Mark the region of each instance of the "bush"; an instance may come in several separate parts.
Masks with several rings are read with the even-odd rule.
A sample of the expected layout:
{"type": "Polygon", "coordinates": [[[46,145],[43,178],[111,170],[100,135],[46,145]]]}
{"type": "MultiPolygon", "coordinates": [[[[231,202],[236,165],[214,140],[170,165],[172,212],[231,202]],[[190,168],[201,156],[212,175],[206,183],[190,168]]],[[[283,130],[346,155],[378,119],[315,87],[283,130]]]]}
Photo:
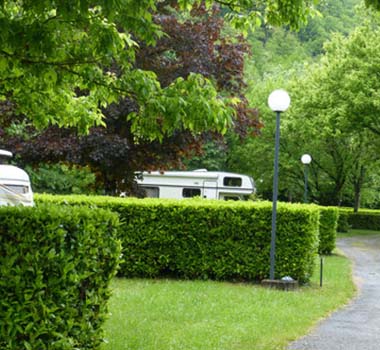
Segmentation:
{"type": "Polygon", "coordinates": [[[338,226],[337,231],[340,232],[344,233],[348,232],[348,231],[350,227],[349,220],[350,210],[352,213],[352,209],[349,210],[345,208],[339,208],[338,226]]]}
{"type": "Polygon", "coordinates": [[[339,232],[348,232],[349,228],[357,229],[374,230],[380,230],[380,210],[363,209],[356,213],[354,212],[352,208],[339,208],[339,224],[338,228],[339,232]]]}
{"type": "Polygon", "coordinates": [[[356,213],[352,212],[349,215],[349,216],[348,220],[351,227],[355,229],[380,230],[380,211],[378,210],[363,210],[356,213]]]}
{"type": "MultiPolygon", "coordinates": [[[[36,196],[36,202],[47,201],[103,206],[117,212],[123,222],[120,239],[123,243],[124,260],[119,271],[120,275],[128,277],[155,277],[168,276],[180,278],[257,281],[268,277],[271,233],[271,203],[232,202],[197,200],[165,200],[147,199],[141,200],[104,197],[66,196],[36,196]]],[[[307,281],[312,272],[318,247],[319,207],[279,203],[277,221],[276,262],[276,277],[290,276],[301,281],[307,281]]]]}
{"type": "Polygon", "coordinates": [[[319,238],[320,239],[318,253],[324,255],[331,254],[335,247],[336,243],[336,236],[338,221],[338,217],[339,213],[338,208],[334,207],[319,207],[320,211],[320,215],[319,238]]]}
{"type": "Polygon", "coordinates": [[[64,207],[51,204],[45,205],[39,204],[38,208],[10,207],[0,208],[0,344],[2,350],[36,349],[40,350],[97,349],[102,341],[101,327],[107,314],[107,301],[109,297],[109,284],[116,271],[119,260],[121,248],[117,237],[118,219],[115,214],[104,210],[73,207],[64,207]]]}
{"type": "Polygon", "coordinates": [[[26,170],[30,176],[34,192],[57,194],[86,194],[95,192],[95,175],[86,167],[79,168],[74,166],[70,167],[64,164],[42,164],[36,169],[27,166],[26,170]]]}

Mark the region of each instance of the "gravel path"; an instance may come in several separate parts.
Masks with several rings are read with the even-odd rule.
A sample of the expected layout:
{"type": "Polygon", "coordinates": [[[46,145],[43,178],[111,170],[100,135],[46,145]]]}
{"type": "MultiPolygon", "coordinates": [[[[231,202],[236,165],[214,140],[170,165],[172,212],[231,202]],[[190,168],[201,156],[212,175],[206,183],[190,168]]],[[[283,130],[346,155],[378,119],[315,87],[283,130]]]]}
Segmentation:
{"type": "Polygon", "coordinates": [[[353,267],[355,281],[359,289],[358,296],[346,307],[332,314],[332,316],[322,322],[308,335],[291,344],[288,349],[293,350],[380,350],[380,236],[360,236],[340,239],[337,245],[354,263],[353,267]]]}

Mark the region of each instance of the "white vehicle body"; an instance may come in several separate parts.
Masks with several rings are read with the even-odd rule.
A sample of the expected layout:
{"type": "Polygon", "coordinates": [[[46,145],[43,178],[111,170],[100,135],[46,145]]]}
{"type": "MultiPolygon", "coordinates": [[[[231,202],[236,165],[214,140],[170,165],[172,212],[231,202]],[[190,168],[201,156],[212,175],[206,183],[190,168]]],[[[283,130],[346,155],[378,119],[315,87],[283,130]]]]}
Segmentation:
{"type": "Polygon", "coordinates": [[[249,195],[255,192],[255,185],[253,179],[247,175],[225,172],[208,171],[203,169],[192,171],[176,171],[154,172],[142,172],[142,178],[137,180],[139,188],[144,190],[147,197],[180,199],[185,198],[189,198],[198,196],[202,198],[210,199],[235,200],[244,200],[249,195]]]}
{"type": "MultiPolygon", "coordinates": [[[[29,177],[27,173],[23,170],[15,166],[6,164],[0,164],[0,205],[10,205],[12,206],[17,205],[32,206],[34,205],[33,194],[29,177]]],[[[0,150],[0,156],[4,156],[8,157],[13,155],[9,152],[0,150]]]]}

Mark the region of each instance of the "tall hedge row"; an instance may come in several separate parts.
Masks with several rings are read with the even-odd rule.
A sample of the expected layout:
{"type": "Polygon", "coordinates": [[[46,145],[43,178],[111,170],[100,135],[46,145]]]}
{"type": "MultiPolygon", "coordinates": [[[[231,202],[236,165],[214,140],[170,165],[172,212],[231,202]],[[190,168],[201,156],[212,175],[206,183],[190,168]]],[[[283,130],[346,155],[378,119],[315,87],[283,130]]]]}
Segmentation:
{"type": "MultiPolygon", "coordinates": [[[[80,204],[104,206],[118,213],[123,224],[120,235],[123,247],[123,260],[119,271],[120,275],[130,277],[148,277],[171,276],[179,278],[193,278],[227,280],[260,280],[269,276],[269,267],[272,203],[232,202],[197,200],[177,201],[147,199],[143,200],[123,199],[109,197],[59,196],[36,196],[36,202],[49,201],[72,204],[80,204]]],[[[314,258],[318,250],[319,210],[317,206],[287,204],[279,203],[277,218],[276,264],[276,278],[290,276],[301,281],[308,281],[314,266],[314,258]]]]}
{"type": "Polygon", "coordinates": [[[119,224],[117,215],[106,210],[74,207],[64,207],[52,204],[45,205],[40,203],[37,208],[0,207],[0,349],[7,350],[45,350],[98,349],[103,337],[101,328],[107,312],[107,301],[109,297],[109,284],[116,271],[120,258],[121,246],[116,234],[119,224]]]}

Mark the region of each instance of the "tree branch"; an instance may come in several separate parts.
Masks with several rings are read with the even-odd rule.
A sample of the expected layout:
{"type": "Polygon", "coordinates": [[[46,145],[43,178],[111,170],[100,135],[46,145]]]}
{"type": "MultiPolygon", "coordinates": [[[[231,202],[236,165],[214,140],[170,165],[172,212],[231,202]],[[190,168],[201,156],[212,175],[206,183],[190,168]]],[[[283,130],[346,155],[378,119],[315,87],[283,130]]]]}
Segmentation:
{"type": "MultiPolygon", "coordinates": [[[[110,85],[98,80],[92,80],[91,82],[95,84],[96,85],[108,88],[116,92],[127,95],[134,98],[137,98],[137,96],[135,92],[125,89],[120,88],[113,85],[110,85]]],[[[80,77],[83,79],[84,79],[83,75],[79,73],[64,66],[63,66],[59,69],[66,71],[66,72],[80,77]]]]}
{"type": "Polygon", "coordinates": [[[28,64],[43,64],[53,66],[73,66],[89,64],[97,64],[101,63],[101,58],[94,58],[86,60],[76,60],[60,61],[62,62],[56,61],[49,61],[38,59],[32,59],[24,57],[19,55],[13,54],[11,54],[1,49],[0,54],[1,55],[14,59],[16,59],[20,60],[20,62],[28,64]]]}

